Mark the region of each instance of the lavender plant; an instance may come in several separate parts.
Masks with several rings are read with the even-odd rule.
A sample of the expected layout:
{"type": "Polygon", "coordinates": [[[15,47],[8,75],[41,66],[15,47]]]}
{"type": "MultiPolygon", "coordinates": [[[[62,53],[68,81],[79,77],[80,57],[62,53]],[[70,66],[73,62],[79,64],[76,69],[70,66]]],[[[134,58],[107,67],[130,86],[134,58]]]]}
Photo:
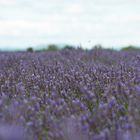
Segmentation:
{"type": "Polygon", "coordinates": [[[121,51],[119,52],[100,49],[94,49],[89,51],[85,51],[81,49],[66,49],[61,51],[51,52],[22,52],[0,53],[0,139],[3,140],[47,140],[139,140],[140,122],[140,52],[138,51],[129,52],[121,51]]]}

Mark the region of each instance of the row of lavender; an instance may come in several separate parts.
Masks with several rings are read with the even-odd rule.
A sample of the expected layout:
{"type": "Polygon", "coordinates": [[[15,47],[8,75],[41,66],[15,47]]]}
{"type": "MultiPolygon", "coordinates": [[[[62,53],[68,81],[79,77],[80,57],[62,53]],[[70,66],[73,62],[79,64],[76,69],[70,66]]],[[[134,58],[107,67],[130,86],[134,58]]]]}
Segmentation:
{"type": "Polygon", "coordinates": [[[75,50],[64,50],[56,52],[12,53],[0,53],[0,139],[7,140],[85,140],[139,140],[140,124],[140,52],[119,52],[96,49],[88,51],[79,49],[75,50]]]}

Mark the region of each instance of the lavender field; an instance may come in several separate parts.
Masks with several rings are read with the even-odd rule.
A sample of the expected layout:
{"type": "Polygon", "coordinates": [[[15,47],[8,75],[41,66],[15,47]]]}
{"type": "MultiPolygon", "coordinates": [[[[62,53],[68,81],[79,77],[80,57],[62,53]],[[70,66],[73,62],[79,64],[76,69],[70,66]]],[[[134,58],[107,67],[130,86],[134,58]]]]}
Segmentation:
{"type": "Polygon", "coordinates": [[[0,140],[140,140],[140,51],[117,51],[98,49],[89,50],[75,49],[70,50],[66,49],[61,51],[49,52],[1,52],[0,55],[0,140]]]}

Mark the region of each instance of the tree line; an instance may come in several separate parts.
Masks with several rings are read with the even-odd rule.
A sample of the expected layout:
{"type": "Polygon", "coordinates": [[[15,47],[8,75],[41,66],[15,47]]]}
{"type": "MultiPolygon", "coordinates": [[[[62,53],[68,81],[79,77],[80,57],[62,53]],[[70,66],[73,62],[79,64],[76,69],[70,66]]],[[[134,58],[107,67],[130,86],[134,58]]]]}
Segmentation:
{"type": "MultiPolygon", "coordinates": [[[[63,46],[65,47],[60,48],[58,45],[54,44],[50,44],[48,45],[44,48],[36,50],[32,47],[28,47],[26,51],[29,52],[36,52],[51,51],[56,51],[68,49],[68,50],[72,50],[77,48],[76,46],[68,45],[63,46]]],[[[130,45],[123,47],[119,50],[124,51],[140,51],[140,47],[138,47],[133,45],[130,45]]],[[[100,45],[96,45],[91,48],[93,49],[99,49],[111,50],[115,51],[115,49],[111,48],[106,48],[106,49],[102,46],[100,45]]],[[[79,46],[77,47],[82,49],[85,50],[81,47],[83,46],[79,46]]]]}

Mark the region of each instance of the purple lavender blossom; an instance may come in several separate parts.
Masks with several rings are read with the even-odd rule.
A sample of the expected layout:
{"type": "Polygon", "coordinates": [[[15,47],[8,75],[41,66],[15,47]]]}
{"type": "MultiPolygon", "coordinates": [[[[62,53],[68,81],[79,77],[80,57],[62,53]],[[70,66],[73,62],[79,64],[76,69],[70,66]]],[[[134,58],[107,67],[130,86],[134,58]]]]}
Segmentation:
{"type": "Polygon", "coordinates": [[[94,49],[87,51],[77,48],[77,49],[57,51],[58,52],[35,52],[31,53],[19,52],[8,53],[2,52],[0,54],[0,140],[78,140],[139,140],[140,124],[140,57],[140,52],[113,51],[101,49],[94,49]]]}

